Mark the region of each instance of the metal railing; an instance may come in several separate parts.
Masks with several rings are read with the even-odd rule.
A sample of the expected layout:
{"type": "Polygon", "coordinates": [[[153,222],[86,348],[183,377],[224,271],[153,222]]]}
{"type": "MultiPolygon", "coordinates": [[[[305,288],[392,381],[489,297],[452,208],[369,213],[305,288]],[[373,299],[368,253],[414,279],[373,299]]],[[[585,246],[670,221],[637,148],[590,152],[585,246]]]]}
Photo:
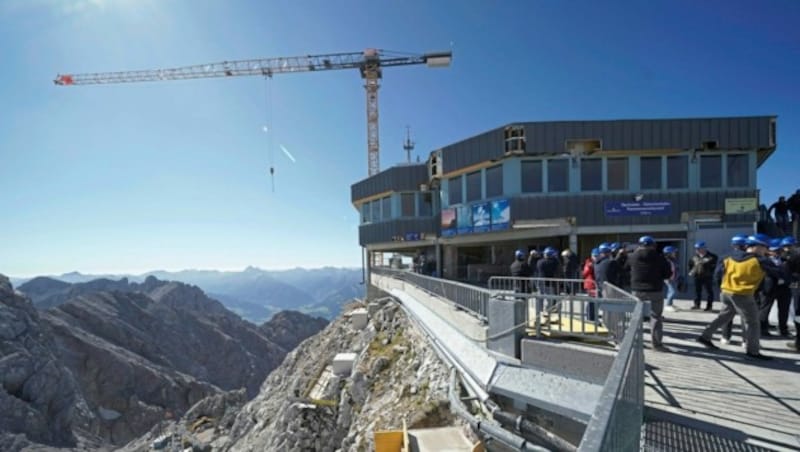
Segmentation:
{"type": "Polygon", "coordinates": [[[525,324],[535,337],[550,336],[572,337],[590,340],[621,342],[625,332],[628,320],[636,304],[636,298],[611,286],[602,298],[590,295],[583,288],[584,280],[578,279],[503,277],[492,277],[489,281],[489,288],[493,298],[516,299],[527,302],[525,324]]]}
{"type": "Polygon", "coordinates": [[[374,267],[370,270],[377,275],[387,276],[406,281],[424,290],[448,300],[457,306],[476,315],[481,320],[485,322],[487,318],[487,306],[491,295],[490,291],[484,288],[445,279],[431,277],[404,270],[400,270],[383,267],[374,267]]]}
{"type": "Polygon", "coordinates": [[[605,383],[596,408],[585,431],[578,450],[582,452],[617,451],[640,451],[641,434],[644,406],[644,361],[642,329],[644,307],[643,303],[636,303],[636,307],[631,314],[624,338],[605,383]]]}

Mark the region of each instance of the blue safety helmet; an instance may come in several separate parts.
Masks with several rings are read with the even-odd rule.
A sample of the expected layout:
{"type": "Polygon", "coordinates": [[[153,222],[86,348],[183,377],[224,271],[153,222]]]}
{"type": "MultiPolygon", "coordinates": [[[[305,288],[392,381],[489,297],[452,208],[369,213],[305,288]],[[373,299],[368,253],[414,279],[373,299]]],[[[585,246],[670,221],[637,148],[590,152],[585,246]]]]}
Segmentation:
{"type": "Polygon", "coordinates": [[[781,249],[781,239],[777,238],[770,240],[769,245],[769,250],[772,251],[776,251],[781,249]]]}
{"type": "Polygon", "coordinates": [[[673,246],[665,246],[663,250],[663,253],[666,254],[673,253],[677,251],[677,248],[673,246]]]}
{"type": "Polygon", "coordinates": [[[746,242],[746,246],[761,246],[768,247],[770,238],[764,234],[756,234],[747,237],[746,242]]]}
{"type": "Polygon", "coordinates": [[[595,248],[591,250],[591,256],[595,257],[599,255],[600,254],[600,250],[597,248],[595,248]]]}
{"type": "Polygon", "coordinates": [[[612,251],[616,251],[620,248],[620,244],[618,242],[614,242],[610,244],[610,248],[612,251]]]}
{"type": "Polygon", "coordinates": [[[522,250],[516,250],[515,252],[515,256],[517,259],[521,259],[524,258],[525,254],[522,250]]]}
{"type": "Polygon", "coordinates": [[[782,239],[780,243],[782,247],[789,247],[796,246],[797,243],[795,238],[791,236],[787,236],[782,239]]]}
{"type": "Polygon", "coordinates": [[[549,257],[556,256],[557,254],[557,250],[552,247],[546,247],[543,252],[544,255],[549,257]]]}
{"type": "Polygon", "coordinates": [[[731,239],[731,245],[734,246],[745,246],[746,244],[747,236],[743,234],[736,234],[738,235],[734,235],[731,239]]]}
{"type": "Polygon", "coordinates": [[[704,241],[699,241],[694,244],[694,248],[697,249],[705,249],[706,247],[706,242],[704,241]]]}
{"type": "Polygon", "coordinates": [[[648,245],[646,246],[652,245],[656,242],[655,241],[652,236],[643,236],[639,238],[638,243],[642,245],[648,245]]]}
{"type": "Polygon", "coordinates": [[[608,243],[601,243],[598,247],[598,249],[601,254],[604,253],[608,253],[612,251],[608,243]]]}

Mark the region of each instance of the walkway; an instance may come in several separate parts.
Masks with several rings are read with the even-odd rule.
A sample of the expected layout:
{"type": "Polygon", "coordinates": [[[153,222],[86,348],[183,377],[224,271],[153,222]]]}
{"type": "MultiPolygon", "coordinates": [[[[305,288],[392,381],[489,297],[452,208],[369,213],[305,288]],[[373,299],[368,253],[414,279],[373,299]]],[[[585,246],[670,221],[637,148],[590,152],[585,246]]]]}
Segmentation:
{"type": "Polygon", "coordinates": [[[762,339],[762,352],[775,358],[768,362],[746,359],[740,344],[741,339],[737,318],[734,329],[734,345],[719,345],[717,334],[714,340],[721,350],[708,350],[694,340],[718,312],[710,313],[688,310],[692,302],[678,301],[679,312],[665,314],[667,320],[664,331],[665,343],[673,352],[661,353],[646,349],[646,383],[645,392],[648,420],[646,426],[647,450],[722,451],[793,450],[800,448],[800,355],[786,348],[787,339],[762,339]]]}

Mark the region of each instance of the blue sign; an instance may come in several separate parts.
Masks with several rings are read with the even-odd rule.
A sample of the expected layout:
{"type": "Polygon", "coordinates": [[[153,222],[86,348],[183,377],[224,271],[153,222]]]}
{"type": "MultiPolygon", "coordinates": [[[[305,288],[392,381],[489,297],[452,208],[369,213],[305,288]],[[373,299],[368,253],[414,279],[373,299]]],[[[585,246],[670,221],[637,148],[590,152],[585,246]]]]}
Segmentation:
{"type": "Polygon", "coordinates": [[[472,214],[470,206],[462,206],[464,205],[456,207],[457,234],[468,234],[473,232],[472,221],[472,214]]]}
{"type": "Polygon", "coordinates": [[[491,228],[491,208],[489,203],[485,203],[481,204],[472,205],[472,214],[473,230],[475,233],[488,232],[491,228]]]}
{"type": "Polygon", "coordinates": [[[642,201],[640,202],[605,202],[604,206],[605,216],[642,216],[667,215],[671,213],[671,202],[667,201],[642,201]]]}
{"type": "Polygon", "coordinates": [[[495,231],[508,229],[510,224],[510,209],[508,199],[503,199],[501,200],[496,200],[491,202],[491,230],[495,231]]]}

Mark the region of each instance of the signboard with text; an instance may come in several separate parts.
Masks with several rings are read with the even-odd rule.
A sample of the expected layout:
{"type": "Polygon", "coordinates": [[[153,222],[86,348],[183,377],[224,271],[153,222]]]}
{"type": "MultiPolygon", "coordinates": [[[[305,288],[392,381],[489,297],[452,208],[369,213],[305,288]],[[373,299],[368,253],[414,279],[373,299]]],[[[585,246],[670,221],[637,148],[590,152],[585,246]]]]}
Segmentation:
{"type": "Polygon", "coordinates": [[[671,214],[671,202],[667,201],[632,201],[630,202],[604,202],[604,210],[606,216],[644,216],[667,215],[671,214]]]}
{"type": "Polygon", "coordinates": [[[729,215],[732,214],[742,214],[754,212],[758,209],[757,198],[725,198],[725,214],[729,215]]]}

